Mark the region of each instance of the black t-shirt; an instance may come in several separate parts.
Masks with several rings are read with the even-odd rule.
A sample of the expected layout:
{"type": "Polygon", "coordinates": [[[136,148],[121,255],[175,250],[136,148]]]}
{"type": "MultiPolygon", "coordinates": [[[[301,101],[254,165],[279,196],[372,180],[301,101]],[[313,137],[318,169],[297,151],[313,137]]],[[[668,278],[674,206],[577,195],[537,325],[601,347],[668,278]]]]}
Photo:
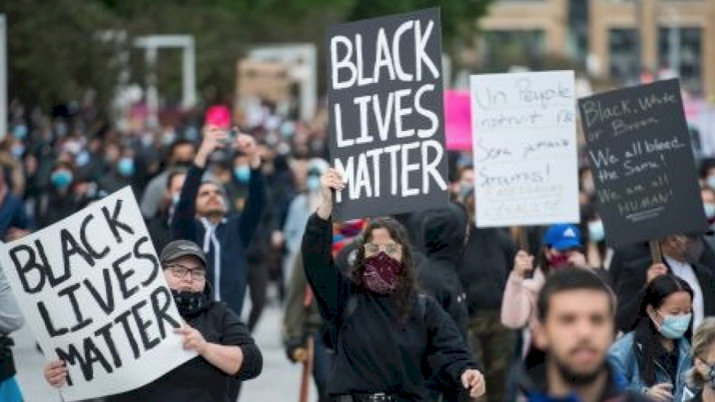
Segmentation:
{"type": "MultiPolygon", "coordinates": [[[[107,398],[107,402],[161,402],[165,401],[180,402],[229,402],[227,393],[229,376],[200,356],[194,358],[166,374],[155,381],[139,389],[107,398]]],[[[192,318],[185,317],[188,324],[201,332],[207,342],[215,343],[223,345],[233,345],[240,346],[245,357],[241,368],[235,377],[240,380],[246,380],[257,377],[262,369],[262,356],[253,339],[250,335],[245,325],[241,323],[239,317],[223,303],[212,302],[203,312],[192,318]]]]}

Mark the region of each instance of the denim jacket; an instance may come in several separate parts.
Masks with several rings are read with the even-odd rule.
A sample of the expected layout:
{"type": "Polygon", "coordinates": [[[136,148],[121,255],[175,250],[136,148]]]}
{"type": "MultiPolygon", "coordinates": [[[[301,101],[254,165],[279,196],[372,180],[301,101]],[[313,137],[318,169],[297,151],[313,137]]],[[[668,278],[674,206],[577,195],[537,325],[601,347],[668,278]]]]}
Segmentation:
{"type": "MultiPolygon", "coordinates": [[[[635,342],[635,332],[630,332],[617,341],[611,348],[609,354],[609,360],[612,366],[624,376],[628,382],[631,390],[643,392],[648,386],[641,377],[638,361],[638,356],[640,353],[641,345],[635,342]]],[[[673,384],[674,402],[679,402],[683,401],[687,385],[686,382],[687,372],[693,367],[693,363],[690,353],[690,345],[687,339],[683,338],[677,341],[678,355],[677,378],[672,379],[665,368],[656,362],[656,383],[668,383],[673,384]]]]}

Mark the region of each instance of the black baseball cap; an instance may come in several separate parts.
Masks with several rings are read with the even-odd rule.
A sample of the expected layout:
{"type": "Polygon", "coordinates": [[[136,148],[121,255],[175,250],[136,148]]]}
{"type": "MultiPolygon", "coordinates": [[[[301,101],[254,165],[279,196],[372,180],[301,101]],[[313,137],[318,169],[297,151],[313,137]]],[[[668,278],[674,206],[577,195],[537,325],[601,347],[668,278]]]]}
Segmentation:
{"type": "Polygon", "coordinates": [[[205,268],[207,265],[206,257],[202,249],[194,242],[186,240],[176,240],[166,245],[162,250],[160,258],[162,265],[166,264],[184,256],[193,256],[199,259],[205,268]]]}

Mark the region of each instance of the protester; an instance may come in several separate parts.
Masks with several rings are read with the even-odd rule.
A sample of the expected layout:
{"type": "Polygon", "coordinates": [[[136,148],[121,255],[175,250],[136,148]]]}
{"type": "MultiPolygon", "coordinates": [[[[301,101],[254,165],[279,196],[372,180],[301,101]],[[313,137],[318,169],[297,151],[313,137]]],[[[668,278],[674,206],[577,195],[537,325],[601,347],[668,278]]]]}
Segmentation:
{"type": "Polygon", "coordinates": [[[307,168],[307,176],[305,182],[305,191],[297,196],[291,203],[283,230],[283,235],[285,239],[284,273],[284,278],[290,278],[291,274],[291,269],[297,254],[299,253],[300,245],[308,220],[321,202],[320,179],[322,175],[329,167],[327,163],[321,159],[313,159],[309,161],[307,168]]]}
{"type": "Polygon", "coordinates": [[[162,250],[172,239],[171,227],[170,226],[171,219],[175,211],[186,177],[186,170],[182,169],[177,169],[170,172],[167,178],[167,187],[160,206],[154,219],[148,220],[147,225],[155,250],[162,250]]]}
{"type": "Polygon", "coordinates": [[[476,360],[484,364],[486,381],[489,386],[487,390],[486,397],[489,402],[502,402],[506,400],[506,391],[507,375],[516,345],[516,332],[501,323],[501,310],[504,291],[512,269],[517,247],[507,233],[498,228],[477,228],[475,220],[474,195],[472,191],[466,198],[466,207],[470,222],[470,228],[460,268],[461,283],[466,292],[466,299],[469,318],[469,341],[476,360]]]}
{"type": "Polygon", "coordinates": [[[704,246],[701,236],[693,235],[672,235],[659,242],[663,258],[663,263],[653,264],[650,257],[632,262],[630,265],[624,265],[624,269],[616,286],[617,294],[621,302],[619,306],[617,320],[619,331],[628,332],[633,330],[639,318],[639,311],[645,291],[645,286],[659,275],[672,274],[686,281],[694,292],[693,309],[693,323],[696,328],[705,316],[715,315],[715,294],[708,290],[715,289],[715,276],[710,268],[699,263],[704,246]]]}
{"type": "Polygon", "coordinates": [[[693,365],[690,355],[690,345],[685,336],[692,324],[693,312],[693,291],[686,281],[673,275],[662,275],[651,281],[646,289],[640,310],[640,318],[634,331],[625,335],[612,346],[609,359],[618,371],[625,376],[630,389],[641,392],[657,402],[681,401],[686,387],[686,373],[693,365]]]}
{"type": "Polygon", "coordinates": [[[43,228],[59,221],[73,214],[86,205],[86,202],[81,195],[76,192],[74,187],[76,180],[76,171],[74,166],[69,162],[58,161],[55,165],[50,175],[51,186],[47,191],[40,195],[36,201],[35,219],[38,226],[43,228]]]}
{"type": "Polygon", "coordinates": [[[620,402],[641,401],[640,395],[623,390],[618,375],[607,361],[608,348],[612,343],[615,331],[615,299],[608,285],[591,271],[583,269],[559,270],[547,278],[538,297],[535,329],[534,334],[536,343],[545,353],[544,363],[533,367],[522,366],[518,370],[518,381],[520,393],[530,402],[570,401],[593,402],[616,401],[620,402]]]}
{"type": "Polygon", "coordinates": [[[250,136],[240,135],[232,145],[249,156],[252,162],[250,197],[242,214],[227,217],[227,203],[224,191],[218,183],[211,181],[202,181],[202,176],[206,166],[209,156],[227,140],[227,133],[215,127],[205,127],[204,138],[193,164],[189,170],[172,221],[172,232],[175,238],[191,240],[203,245],[203,249],[209,259],[208,279],[214,284],[215,298],[228,304],[237,314],[241,314],[246,288],[247,265],[245,251],[251,240],[259,222],[265,200],[265,192],[263,176],[260,170],[261,159],[257,152],[254,140],[250,136]]]}
{"type": "Polygon", "coordinates": [[[692,351],[691,355],[694,362],[694,366],[689,373],[689,387],[698,393],[686,402],[715,402],[715,318],[706,318],[694,333],[692,345],[692,351]]]}
{"type": "Polygon", "coordinates": [[[10,191],[4,170],[0,168],[0,240],[8,242],[21,238],[28,234],[33,227],[33,224],[25,212],[21,198],[10,191]]]}
{"type": "Polygon", "coordinates": [[[327,384],[332,364],[331,353],[323,342],[323,332],[325,325],[322,319],[313,293],[308,283],[301,256],[295,259],[295,264],[290,281],[287,285],[287,290],[283,320],[283,340],[288,360],[294,363],[300,362],[305,363],[308,358],[313,358],[313,377],[318,393],[318,402],[326,402],[330,400],[327,393],[327,384]],[[307,341],[311,337],[313,344],[313,355],[309,357],[307,341]]]}
{"type": "Polygon", "coordinates": [[[464,387],[473,399],[484,394],[485,384],[477,364],[470,355],[453,321],[431,297],[417,295],[412,253],[405,231],[395,220],[387,218],[373,219],[366,229],[349,280],[336,268],[332,255],[332,231],[333,191],[342,191],[345,185],[338,172],[330,168],[324,175],[321,181],[323,199],[316,213],[309,219],[302,245],[303,262],[308,280],[315,293],[321,314],[330,325],[335,352],[335,364],[328,386],[329,397],[342,401],[396,401],[400,400],[427,401],[430,395],[423,382],[423,378],[429,378],[435,373],[444,373],[451,378],[453,388],[464,387]]]}
{"type": "MultiPolygon", "coordinates": [[[[248,331],[239,318],[226,304],[213,300],[210,283],[207,279],[207,257],[197,244],[184,240],[177,240],[166,246],[162,251],[160,258],[166,280],[172,292],[177,307],[185,323],[181,328],[176,328],[175,332],[184,338],[183,349],[195,351],[199,355],[147,385],[132,391],[108,397],[107,402],[161,402],[165,401],[182,402],[235,402],[228,395],[229,378],[248,380],[256,377],[261,373],[263,364],[262,355],[248,331]]],[[[47,383],[59,389],[66,384],[68,369],[63,361],[55,361],[47,364],[44,372],[47,383]]]]}
{"type": "Polygon", "coordinates": [[[149,182],[145,190],[140,204],[142,212],[145,218],[150,219],[155,216],[162,199],[170,171],[178,167],[189,168],[192,164],[195,157],[196,151],[194,144],[188,140],[179,139],[172,143],[168,151],[167,166],[165,170],[149,182]]]}
{"type": "Polygon", "coordinates": [[[16,372],[12,350],[13,342],[9,335],[13,332],[21,328],[24,323],[23,315],[13,296],[8,282],[1,267],[0,268],[0,401],[5,402],[23,402],[23,397],[15,377],[16,372]]]}
{"type": "Polygon", "coordinates": [[[548,230],[543,240],[544,247],[541,255],[542,264],[535,268],[534,263],[534,257],[522,250],[518,252],[514,260],[514,267],[508,279],[504,293],[501,314],[502,323],[512,329],[533,328],[536,323],[536,305],[537,295],[544,283],[546,278],[550,273],[570,267],[587,267],[586,260],[582,252],[583,247],[580,236],[580,231],[575,225],[552,225],[548,230]]]}

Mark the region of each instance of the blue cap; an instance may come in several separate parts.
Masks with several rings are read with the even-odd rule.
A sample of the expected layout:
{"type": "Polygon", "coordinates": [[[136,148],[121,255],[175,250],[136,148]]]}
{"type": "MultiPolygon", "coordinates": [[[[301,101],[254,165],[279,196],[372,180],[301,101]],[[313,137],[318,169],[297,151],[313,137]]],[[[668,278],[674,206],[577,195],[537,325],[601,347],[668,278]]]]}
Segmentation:
{"type": "Polygon", "coordinates": [[[580,229],[577,226],[568,224],[557,224],[549,227],[545,235],[544,240],[545,245],[553,248],[560,252],[575,248],[582,248],[580,229]]]}

